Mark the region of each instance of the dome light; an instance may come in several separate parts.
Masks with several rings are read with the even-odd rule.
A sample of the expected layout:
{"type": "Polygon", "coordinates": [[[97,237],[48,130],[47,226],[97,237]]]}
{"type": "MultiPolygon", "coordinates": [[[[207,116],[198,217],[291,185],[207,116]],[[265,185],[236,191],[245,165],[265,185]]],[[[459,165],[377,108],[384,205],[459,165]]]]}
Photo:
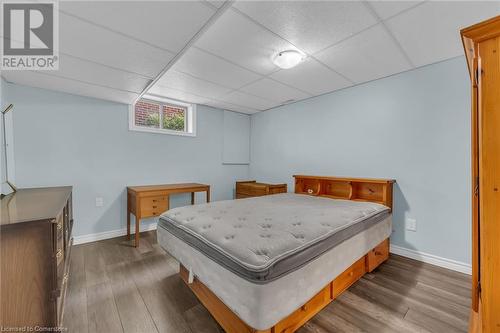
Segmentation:
{"type": "Polygon", "coordinates": [[[278,54],[274,56],[273,60],[274,64],[283,69],[288,69],[294,67],[299,64],[299,63],[305,59],[305,55],[298,51],[294,50],[287,50],[285,51],[279,52],[278,54]]]}

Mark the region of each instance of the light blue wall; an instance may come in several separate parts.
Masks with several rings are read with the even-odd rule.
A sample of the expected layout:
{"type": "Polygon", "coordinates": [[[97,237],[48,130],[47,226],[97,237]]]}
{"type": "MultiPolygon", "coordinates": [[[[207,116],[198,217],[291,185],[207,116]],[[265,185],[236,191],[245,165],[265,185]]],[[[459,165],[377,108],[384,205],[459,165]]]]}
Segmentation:
{"type": "MultiPolygon", "coordinates": [[[[4,150],[5,148],[4,144],[3,127],[3,117],[0,117],[0,193],[4,194],[4,185],[6,180],[5,169],[5,157],[4,159],[5,154],[4,150]]],[[[5,90],[6,83],[3,78],[0,77],[0,109],[2,112],[5,108],[5,90]]]]}
{"type": "MultiPolygon", "coordinates": [[[[10,183],[15,183],[15,169],[13,155],[14,144],[13,139],[13,133],[12,122],[13,112],[11,109],[5,116],[5,126],[3,125],[4,117],[0,117],[0,192],[3,194],[8,194],[12,192],[12,188],[7,184],[7,172],[10,183]],[[7,145],[4,142],[4,135],[3,130],[5,128],[5,137],[7,141],[7,145]],[[7,159],[9,162],[7,171],[7,159]],[[4,150],[7,147],[7,151],[4,150]],[[5,156],[7,156],[6,160],[5,156]]],[[[0,108],[3,112],[10,104],[7,99],[7,83],[4,79],[0,77],[0,108]]]]}
{"type": "Polygon", "coordinates": [[[394,198],[394,232],[391,239],[392,243],[404,247],[463,262],[470,263],[471,234],[470,217],[470,86],[464,57],[454,59],[390,77],[253,115],[251,127],[251,155],[250,176],[261,181],[287,182],[293,192],[292,174],[329,175],[392,178],[397,180],[394,198]],[[417,219],[417,232],[406,231],[404,227],[405,216],[417,219]]]}
{"type": "Polygon", "coordinates": [[[224,111],[224,120],[223,151],[223,163],[228,164],[250,164],[250,117],[244,114],[228,111],[224,111]]]}
{"type": "MultiPolygon", "coordinates": [[[[16,181],[19,187],[74,185],[75,236],[120,229],[126,227],[126,195],[125,189],[127,185],[187,182],[199,182],[211,184],[212,200],[232,199],[235,180],[248,178],[248,165],[222,165],[223,135],[223,111],[203,106],[197,107],[197,134],[196,138],[128,131],[128,106],[100,100],[11,84],[7,84],[7,99],[15,105],[14,126],[16,181]],[[95,197],[104,197],[104,207],[95,207],[95,197]]],[[[171,207],[190,203],[189,194],[171,197],[171,207]]],[[[198,194],[196,200],[200,202],[205,200],[204,194],[198,194]]]]}

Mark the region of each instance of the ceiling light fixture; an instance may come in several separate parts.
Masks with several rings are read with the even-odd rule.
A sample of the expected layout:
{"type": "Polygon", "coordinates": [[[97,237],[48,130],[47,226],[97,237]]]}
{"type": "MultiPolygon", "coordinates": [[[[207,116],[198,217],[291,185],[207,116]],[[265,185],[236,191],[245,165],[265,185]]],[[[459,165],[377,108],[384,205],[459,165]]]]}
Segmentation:
{"type": "Polygon", "coordinates": [[[298,51],[294,50],[285,50],[287,51],[282,51],[275,55],[273,59],[274,64],[283,69],[288,69],[294,67],[299,64],[299,63],[305,59],[305,55],[302,53],[298,51]]]}

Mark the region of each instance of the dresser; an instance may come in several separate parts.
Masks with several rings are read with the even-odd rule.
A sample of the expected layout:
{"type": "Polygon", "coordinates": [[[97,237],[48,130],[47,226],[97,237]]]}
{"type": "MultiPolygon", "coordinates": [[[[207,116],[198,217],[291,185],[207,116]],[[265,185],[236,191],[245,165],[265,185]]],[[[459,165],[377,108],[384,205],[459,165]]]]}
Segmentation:
{"type": "Polygon", "coordinates": [[[268,195],[280,193],[287,193],[287,184],[274,184],[260,183],[253,180],[251,181],[236,181],[236,199],[268,195]]]}
{"type": "Polygon", "coordinates": [[[68,280],[70,256],[72,241],[71,233],[73,224],[72,201],[72,187],[52,187],[45,188],[21,189],[1,199],[0,241],[1,257],[0,285],[1,289],[0,300],[0,325],[4,330],[8,328],[12,329],[26,327],[27,331],[36,326],[53,328],[62,326],[65,294],[68,280]]]}
{"type": "Polygon", "coordinates": [[[470,332],[500,332],[500,16],[464,29],[461,32],[465,52],[469,69],[471,84],[472,110],[471,123],[472,143],[471,147],[472,155],[472,244],[472,304],[470,326],[470,332]]]}

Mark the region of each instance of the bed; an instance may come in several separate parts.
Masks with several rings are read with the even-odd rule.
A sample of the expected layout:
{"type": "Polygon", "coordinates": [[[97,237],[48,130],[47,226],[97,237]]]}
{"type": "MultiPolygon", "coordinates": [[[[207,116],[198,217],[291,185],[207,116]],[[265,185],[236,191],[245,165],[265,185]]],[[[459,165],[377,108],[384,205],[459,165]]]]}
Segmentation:
{"type": "Polygon", "coordinates": [[[388,258],[392,218],[392,180],[303,176],[295,176],[295,192],[254,198],[224,201],[173,209],[166,212],[160,217],[157,233],[159,244],[180,262],[182,278],[219,323],[228,332],[293,332],[367,272],[371,271],[388,258]]]}

